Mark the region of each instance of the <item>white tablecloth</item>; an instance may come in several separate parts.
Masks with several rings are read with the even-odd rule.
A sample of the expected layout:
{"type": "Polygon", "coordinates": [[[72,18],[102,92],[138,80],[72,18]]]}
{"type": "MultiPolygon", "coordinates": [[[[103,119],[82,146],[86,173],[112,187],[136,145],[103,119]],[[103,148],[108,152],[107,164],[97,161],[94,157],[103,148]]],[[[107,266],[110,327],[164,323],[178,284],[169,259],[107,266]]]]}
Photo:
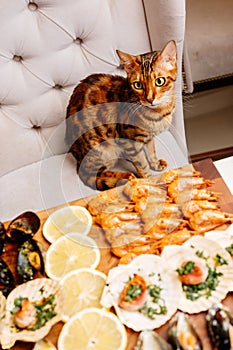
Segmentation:
{"type": "Polygon", "coordinates": [[[214,162],[214,164],[217,169],[221,175],[224,181],[228,187],[232,194],[233,194],[233,156],[232,156],[214,162]]]}

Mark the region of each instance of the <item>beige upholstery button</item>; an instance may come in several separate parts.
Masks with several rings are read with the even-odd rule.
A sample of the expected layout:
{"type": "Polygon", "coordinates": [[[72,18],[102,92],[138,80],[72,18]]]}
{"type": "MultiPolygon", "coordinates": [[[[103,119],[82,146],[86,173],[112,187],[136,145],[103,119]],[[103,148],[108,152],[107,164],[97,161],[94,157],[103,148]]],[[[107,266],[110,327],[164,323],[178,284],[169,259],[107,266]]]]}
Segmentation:
{"type": "Polygon", "coordinates": [[[74,43],[79,44],[79,45],[82,44],[83,40],[80,38],[76,38],[74,41],[74,43]]]}
{"type": "Polygon", "coordinates": [[[14,55],[13,58],[14,61],[19,62],[23,60],[22,56],[18,55],[14,55]]]}
{"type": "Polygon", "coordinates": [[[28,5],[29,10],[32,11],[36,11],[38,9],[38,5],[34,2],[30,2],[28,5]]]}
{"type": "Polygon", "coordinates": [[[59,84],[56,84],[52,87],[57,90],[61,90],[62,88],[63,87],[59,84]]]}

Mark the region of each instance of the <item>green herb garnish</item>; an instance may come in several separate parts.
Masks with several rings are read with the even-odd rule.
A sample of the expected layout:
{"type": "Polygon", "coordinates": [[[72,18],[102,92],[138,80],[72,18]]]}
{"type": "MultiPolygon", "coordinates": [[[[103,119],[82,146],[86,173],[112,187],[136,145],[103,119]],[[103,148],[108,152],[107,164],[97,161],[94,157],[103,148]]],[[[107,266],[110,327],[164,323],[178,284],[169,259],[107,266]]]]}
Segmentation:
{"type": "Polygon", "coordinates": [[[233,244],[231,244],[231,245],[225,248],[227,252],[231,255],[233,255],[233,244]]]}
{"type": "Polygon", "coordinates": [[[145,303],[142,308],[139,309],[139,312],[143,314],[149,318],[151,319],[155,319],[157,315],[163,315],[167,313],[167,307],[163,305],[159,305],[157,306],[159,307],[155,308],[147,305],[149,304],[145,303]]]}
{"type": "Polygon", "coordinates": [[[209,297],[219,284],[219,278],[223,275],[221,272],[217,272],[215,268],[211,268],[211,267],[207,265],[208,271],[208,275],[205,281],[201,283],[194,285],[192,285],[182,284],[182,287],[187,299],[194,301],[204,296],[207,298],[209,297]]]}
{"type": "Polygon", "coordinates": [[[183,267],[180,267],[175,270],[177,271],[179,275],[185,275],[191,273],[193,271],[195,264],[196,263],[192,261],[188,261],[183,267]]]}
{"type": "MultiPolygon", "coordinates": [[[[45,297],[41,300],[37,302],[33,303],[33,305],[36,311],[36,322],[34,326],[30,328],[29,329],[29,330],[34,331],[41,328],[42,327],[51,319],[58,314],[56,312],[55,310],[56,306],[55,300],[55,296],[54,294],[50,294],[49,296],[45,298],[45,297]]],[[[22,297],[20,295],[20,297],[14,299],[14,307],[11,312],[11,314],[15,315],[17,311],[21,309],[22,302],[26,300],[28,298],[22,297]]]]}
{"type": "Polygon", "coordinates": [[[147,291],[150,296],[151,296],[152,300],[152,302],[157,303],[160,297],[161,288],[159,286],[151,284],[147,286],[147,291]]]}
{"type": "Polygon", "coordinates": [[[218,254],[215,256],[216,264],[215,262],[215,267],[219,266],[220,264],[220,266],[224,265],[228,265],[228,262],[222,257],[218,254]]]}
{"type": "Polygon", "coordinates": [[[42,301],[35,304],[34,305],[36,312],[37,321],[36,324],[29,330],[35,330],[39,329],[45,325],[49,320],[56,316],[57,313],[56,313],[55,309],[56,305],[55,300],[55,296],[56,295],[52,294],[48,296],[49,297],[43,299],[42,301]]]}
{"type": "Polygon", "coordinates": [[[18,311],[22,308],[21,307],[22,302],[26,300],[28,298],[24,297],[21,297],[21,296],[19,297],[14,299],[14,307],[11,311],[11,315],[12,313],[13,315],[18,311]]]}
{"type": "Polygon", "coordinates": [[[125,301],[132,301],[138,297],[138,296],[142,294],[142,288],[141,286],[137,284],[131,283],[128,288],[127,291],[125,298],[125,301]]]}

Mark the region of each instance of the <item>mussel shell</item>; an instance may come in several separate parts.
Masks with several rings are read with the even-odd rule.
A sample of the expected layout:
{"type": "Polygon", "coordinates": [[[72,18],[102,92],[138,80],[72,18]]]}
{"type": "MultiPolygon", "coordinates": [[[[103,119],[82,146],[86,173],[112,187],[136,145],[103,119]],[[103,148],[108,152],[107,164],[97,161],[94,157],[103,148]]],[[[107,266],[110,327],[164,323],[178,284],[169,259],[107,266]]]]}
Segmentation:
{"type": "Polygon", "coordinates": [[[13,289],[15,281],[14,282],[14,277],[10,269],[7,264],[4,260],[0,258],[0,290],[6,297],[12,289],[13,289]]]}
{"type": "Polygon", "coordinates": [[[0,254],[2,254],[4,252],[6,239],[6,231],[3,223],[1,221],[0,223],[0,254]]]}
{"type": "Polygon", "coordinates": [[[23,243],[19,249],[18,253],[17,270],[19,281],[21,283],[28,281],[33,279],[36,272],[38,271],[42,274],[44,274],[44,262],[43,258],[42,253],[39,246],[35,240],[31,239],[29,239],[23,243]]]}
{"type": "Polygon", "coordinates": [[[17,242],[23,242],[28,239],[33,237],[34,235],[38,230],[40,226],[40,220],[38,216],[33,212],[28,211],[21,214],[11,221],[6,231],[6,234],[8,238],[12,241],[17,242]]]}
{"type": "Polygon", "coordinates": [[[192,324],[191,323],[188,315],[182,312],[178,312],[171,320],[169,324],[168,335],[168,341],[170,342],[174,350],[202,350],[202,344],[200,338],[196,332],[192,324]],[[190,339],[192,339],[192,342],[193,346],[191,347],[190,343],[190,339]],[[188,339],[187,344],[186,343],[186,339],[187,341],[188,339]]]}
{"type": "Polygon", "coordinates": [[[138,338],[137,343],[134,349],[135,350],[172,350],[172,346],[163,339],[159,334],[154,331],[150,330],[145,330],[140,333],[138,338]]]}
{"type": "Polygon", "coordinates": [[[231,348],[231,343],[229,330],[230,324],[230,318],[228,312],[228,311],[223,305],[219,304],[214,304],[208,311],[207,316],[206,314],[207,327],[213,344],[220,350],[230,350],[231,348]]]}

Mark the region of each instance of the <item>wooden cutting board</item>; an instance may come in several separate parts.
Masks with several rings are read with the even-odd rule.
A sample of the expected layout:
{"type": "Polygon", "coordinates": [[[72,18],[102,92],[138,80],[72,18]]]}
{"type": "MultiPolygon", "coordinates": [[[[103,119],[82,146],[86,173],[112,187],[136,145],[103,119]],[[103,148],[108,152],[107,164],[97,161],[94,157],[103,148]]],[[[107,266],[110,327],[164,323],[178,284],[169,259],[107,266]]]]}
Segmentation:
{"type": "MultiPolygon", "coordinates": [[[[210,190],[221,193],[219,199],[219,203],[222,209],[227,212],[233,213],[233,197],[229,191],[223,180],[214,165],[211,159],[206,159],[206,160],[194,163],[193,165],[195,169],[201,172],[204,178],[214,180],[214,183],[210,190]]],[[[99,227],[94,226],[90,234],[98,243],[101,248],[101,261],[97,269],[107,274],[109,269],[118,264],[118,259],[110,253],[110,249],[104,238],[102,231],[99,227]]],[[[205,313],[201,313],[196,315],[191,315],[193,324],[201,338],[203,343],[203,350],[212,350],[211,343],[206,330],[205,313]]],[[[44,248],[47,249],[49,245],[47,241],[44,240],[42,233],[43,224],[50,213],[57,208],[53,208],[51,209],[42,211],[37,213],[41,221],[41,226],[35,237],[39,241],[43,244],[44,248]]],[[[12,271],[15,271],[17,253],[9,243],[5,252],[2,257],[9,265],[12,271]]],[[[59,333],[63,324],[60,322],[53,327],[46,338],[53,342],[56,346],[59,333]]],[[[128,338],[128,343],[127,350],[133,350],[137,340],[138,335],[139,334],[127,328],[128,338]]],[[[32,350],[34,343],[17,342],[12,349],[17,350],[32,350]]],[[[223,302],[226,305],[233,311],[233,294],[230,292],[223,302]]],[[[167,336],[168,323],[155,330],[166,339],[167,336]]],[[[86,204],[90,198],[88,199],[83,199],[71,202],[70,204],[87,206],[86,204]]],[[[5,223],[6,227],[9,223],[5,223]]]]}

